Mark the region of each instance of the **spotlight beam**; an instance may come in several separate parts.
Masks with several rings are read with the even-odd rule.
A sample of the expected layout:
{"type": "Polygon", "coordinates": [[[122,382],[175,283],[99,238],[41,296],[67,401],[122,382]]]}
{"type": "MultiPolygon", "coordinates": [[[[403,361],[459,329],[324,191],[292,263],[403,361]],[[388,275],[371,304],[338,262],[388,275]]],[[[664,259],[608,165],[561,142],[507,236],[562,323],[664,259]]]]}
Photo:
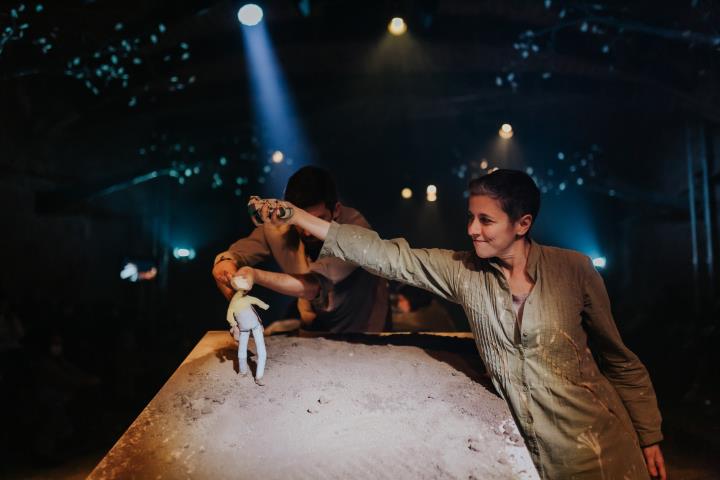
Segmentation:
{"type": "MultiPolygon", "coordinates": [[[[283,153],[284,158],[294,158],[298,167],[307,163],[310,156],[302,129],[298,123],[292,100],[281,69],[278,63],[265,23],[262,22],[252,27],[242,26],[254,115],[260,128],[260,142],[264,157],[265,152],[279,151],[283,153]]],[[[274,175],[270,193],[278,195],[284,187],[289,172],[283,171],[283,175],[274,175]]]]}

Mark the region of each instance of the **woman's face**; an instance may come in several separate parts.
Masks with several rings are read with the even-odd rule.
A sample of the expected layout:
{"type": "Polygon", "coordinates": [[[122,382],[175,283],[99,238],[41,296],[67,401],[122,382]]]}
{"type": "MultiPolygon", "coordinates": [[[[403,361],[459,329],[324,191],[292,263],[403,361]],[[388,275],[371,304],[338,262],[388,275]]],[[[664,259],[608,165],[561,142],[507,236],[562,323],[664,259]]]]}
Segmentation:
{"type": "Polygon", "coordinates": [[[478,257],[482,258],[503,257],[510,249],[516,240],[527,232],[531,224],[532,215],[526,215],[514,223],[503,210],[499,201],[486,195],[471,195],[468,202],[468,234],[472,239],[474,248],[478,257]]]}

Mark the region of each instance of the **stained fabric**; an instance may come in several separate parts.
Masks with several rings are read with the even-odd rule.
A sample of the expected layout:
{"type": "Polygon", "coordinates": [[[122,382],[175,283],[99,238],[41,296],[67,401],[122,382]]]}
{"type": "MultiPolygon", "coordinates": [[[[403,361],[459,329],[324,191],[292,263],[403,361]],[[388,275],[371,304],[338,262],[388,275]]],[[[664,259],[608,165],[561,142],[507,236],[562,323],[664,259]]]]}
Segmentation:
{"type": "Polygon", "coordinates": [[[526,270],[535,284],[523,306],[522,323],[518,322],[509,287],[496,261],[479,259],[474,253],[435,249],[412,249],[404,239],[383,240],[373,231],[361,227],[332,223],[320,256],[333,256],[356,264],[377,275],[426,289],[463,307],[470,323],[479,353],[499,394],[505,399],[520,430],[540,476],[545,479],[649,479],[641,448],[662,441],[660,412],[648,372],[636,355],[625,346],[615,325],[604,283],[588,257],[573,251],[531,243],[526,270]],[[600,362],[595,361],[589,346],[589,339],[600,362]]]}

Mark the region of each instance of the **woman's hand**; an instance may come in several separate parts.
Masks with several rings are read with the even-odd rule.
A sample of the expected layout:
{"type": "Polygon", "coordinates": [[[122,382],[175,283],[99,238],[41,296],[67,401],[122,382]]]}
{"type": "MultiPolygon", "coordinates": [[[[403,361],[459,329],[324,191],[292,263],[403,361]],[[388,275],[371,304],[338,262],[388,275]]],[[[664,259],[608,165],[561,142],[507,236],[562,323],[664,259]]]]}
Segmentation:
{"type": "Polygon", "coordinates": [[[269,223],[273,225],[282,225],[287,224],[299,227],[320,240],[325,240],[331,224],[327,221],[313,215],[289,202],[275,199],[264,199],[253,195],[248,202],[248,209],[254,222],[258,226],[265,223],[269,223]]]}
{"type": "Polygon", "coordinates": [[[295,208],[290,202],[274,199],[265,199],[255,196],[249,198],[248,206],[248,210],[254,223],[258,226],[265,223],[269,223],[275,225],[290,224],[295,212],[295,208]]]}
{"type": "Polygon", "coordinates": [[[642,449],[645,458],[649,473],[652,478],[657,478],[661,480],[665,480],[667,479],[664,460],[659,444],[656,444],[642,449]]]}

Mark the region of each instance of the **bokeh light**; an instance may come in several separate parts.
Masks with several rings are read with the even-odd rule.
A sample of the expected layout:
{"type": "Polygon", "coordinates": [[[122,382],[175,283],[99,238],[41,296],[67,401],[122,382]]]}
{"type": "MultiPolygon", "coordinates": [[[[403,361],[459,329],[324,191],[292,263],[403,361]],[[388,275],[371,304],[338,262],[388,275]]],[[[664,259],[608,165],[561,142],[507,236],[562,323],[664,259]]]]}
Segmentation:
{"type": "Polygon", "coordinates": [[[503,139],[509,139],[513,137],[514,133],[513,129],[511,125],[507,123],[504,123],[499,130],[498,135],[503,139]]]}
{"type": "Polygon", "coordinates": [[[285,157],[284,156],[283,152],[279,150],[272,152],[271,161],[276,164],[282,163],[285,157]]]}
{"type": "Polygon", "coordinates": [[[395,17],[391,19],[391,20],[388,26],[388,30],[392,35],[397,36],[403,35],[407,30],[407,25],[403,19],[399,17],[395,17]]]}

